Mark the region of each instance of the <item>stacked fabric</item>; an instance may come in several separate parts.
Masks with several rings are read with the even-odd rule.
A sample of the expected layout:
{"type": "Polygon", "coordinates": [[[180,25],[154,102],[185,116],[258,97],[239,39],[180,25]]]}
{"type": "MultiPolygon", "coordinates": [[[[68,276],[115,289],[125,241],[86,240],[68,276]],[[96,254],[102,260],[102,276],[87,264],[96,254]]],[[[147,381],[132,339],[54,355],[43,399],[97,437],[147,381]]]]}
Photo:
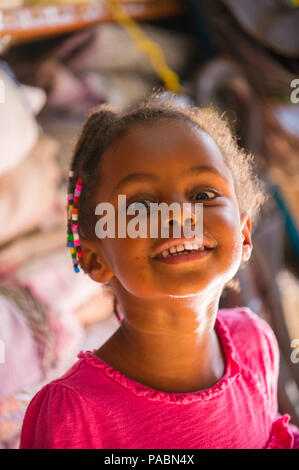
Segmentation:
{"type": "MultiPolygon", "coordinates": [[[[66,245],[66,225],[65,202],[58,188],[62,176],[56,160],[59,144],[43,133],[34,118],[45,102],[45,93],[41,90],[20,85],[10,70],[2,65],[0,79],[4,83],[5,97],[0,106],[0,216],[3,221],[0,238],[0,338],[2,346],[0,360],[0,448],[18,448],[22,420],[27,406],[32,397],[43,384],[61,375],[74,361],[86,337],[85,326],[94,323],[111,314],[113,308],[111,299],[105,296],[100,286],[83,273],[75,275],[66,245]]],[[[117,325],[113,322],[107,327],[111,334],[117,325]]],[[[107,332],[101,340],[106,340],[107,332]]]]}

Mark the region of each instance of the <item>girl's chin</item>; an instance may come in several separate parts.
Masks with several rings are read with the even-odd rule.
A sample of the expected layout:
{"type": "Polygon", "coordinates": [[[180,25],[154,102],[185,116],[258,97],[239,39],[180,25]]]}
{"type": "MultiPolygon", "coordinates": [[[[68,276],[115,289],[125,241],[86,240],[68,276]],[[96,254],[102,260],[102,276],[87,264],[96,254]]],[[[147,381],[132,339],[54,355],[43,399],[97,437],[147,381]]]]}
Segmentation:
{"type": "Polygon", "coordinates": [[[169,279],[164,279],[160,276],[159,283],[151,283],[151,285],[147,285],[145,282],[142,286],[136,283],[133,285],[126,285],[125,288],[133,297],[150,301],[151,300],[156,301],[160,299],[175,298],[184,298],[191,297],[195,296],[208,289],[209,285],[208,281],[197,283],[190,283],[190,279],[181,280],[178,285],[177,279],[174,283],[169,279]]]}
{"type": "Polygon", "coordinates": [[[179,285],[170,284],[169,280],[163,284],[163,292],[161,292],[161,284],[157,289],[162,296],[169,297],[179,298],[188,297],[192,297],[197,295],[204,291],[208,288],[208,283],[206,280],[203,282],[194,284],[190,284],[190,281],[181,281],[179,285]]]}

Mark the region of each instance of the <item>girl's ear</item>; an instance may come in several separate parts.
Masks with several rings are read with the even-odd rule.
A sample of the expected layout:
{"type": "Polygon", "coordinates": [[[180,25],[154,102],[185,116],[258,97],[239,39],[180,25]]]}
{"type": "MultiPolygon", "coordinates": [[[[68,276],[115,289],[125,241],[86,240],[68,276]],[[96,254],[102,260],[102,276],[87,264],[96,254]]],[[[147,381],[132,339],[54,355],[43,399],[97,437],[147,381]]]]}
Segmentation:
{"type": "Polygon", "coordinates": [[[95,281],[100,283],[104,283],[110,281],[114,275],[110,269],[101,251],[98,241],[88,240],[80,238],[80,242],[82,250],[81,266],[85,273],[86,273],[95,281]]]}
{"type": "Polygon", "coordinates": [[[248,213],[244,212],[241,216],[240,222],[241,220],[242,240],[242,261],[248,261],[250,258],[253,246],[252,244],[251,233],[252,226],[251,223],[251,219],[248,213]]]}

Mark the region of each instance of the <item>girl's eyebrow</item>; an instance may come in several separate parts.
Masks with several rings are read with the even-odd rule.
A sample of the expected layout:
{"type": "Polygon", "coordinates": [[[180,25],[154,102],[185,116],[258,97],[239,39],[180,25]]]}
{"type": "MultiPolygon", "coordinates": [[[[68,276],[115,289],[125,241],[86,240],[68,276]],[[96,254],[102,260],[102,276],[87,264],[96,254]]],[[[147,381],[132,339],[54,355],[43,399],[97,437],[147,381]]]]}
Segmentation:
{"type": "MultiPolygon", "coordinates": [[[[121,179],[117,184],[113,190],[112,197],[120,187],[130,182],[149,180],[157,180],[159,176],[149,173],[132,173],[121,179]]],[[[212,173],[220,177],[227,182],[225,176],[219,172],[216,168],[206,165],[201,165],[199,166],[195,166],[188,169],[184,174],[186,175],[193,174],[212,173]]]]}
{"type": "Polygon", "coordinates": [[[213,167],[206,165],[199,165],[201,166],[196,166],[192,167],[185,172],[186,175],[191,174],[192,174],[212,173],[220,177],[226,182],[227,182],[227,179],[226,179],[224,174],[223,174],[214,167],[213,167]]]}
{"type": "Polygon", "coordinates": [[[130,182],[139,181],[150,180],[154,180],[158,179],[158,176],[153,174],[147,173],[133,173],[131,174],[130,174],[120,180],[115,187],[112,194],[114,194],[121,186],[130,182]]]}

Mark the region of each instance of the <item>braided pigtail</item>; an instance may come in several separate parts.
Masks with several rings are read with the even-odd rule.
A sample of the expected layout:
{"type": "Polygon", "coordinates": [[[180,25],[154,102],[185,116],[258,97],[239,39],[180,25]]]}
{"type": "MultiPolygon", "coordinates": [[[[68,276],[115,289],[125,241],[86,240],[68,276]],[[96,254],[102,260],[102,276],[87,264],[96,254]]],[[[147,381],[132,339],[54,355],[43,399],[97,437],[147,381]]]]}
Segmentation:
{"type": "Polygon", "coordinates": [[[104,104],[94,109],[88,117],[84,125],[76,145],[72,160],[70,172],[69,171],[67,202],[67,246],[70,250],[75,273],[79,273],[80,258],[82,258],[82,251],[80,243],[80,235],[88,238],[93,238],[95,222],[93,214],[92,205],[94,194],[94,189],[98,183],[98,166],[103,152],[109,143],[109,136],[117,121],[117,115],[116,110],[109,105],[104,104]]]}

